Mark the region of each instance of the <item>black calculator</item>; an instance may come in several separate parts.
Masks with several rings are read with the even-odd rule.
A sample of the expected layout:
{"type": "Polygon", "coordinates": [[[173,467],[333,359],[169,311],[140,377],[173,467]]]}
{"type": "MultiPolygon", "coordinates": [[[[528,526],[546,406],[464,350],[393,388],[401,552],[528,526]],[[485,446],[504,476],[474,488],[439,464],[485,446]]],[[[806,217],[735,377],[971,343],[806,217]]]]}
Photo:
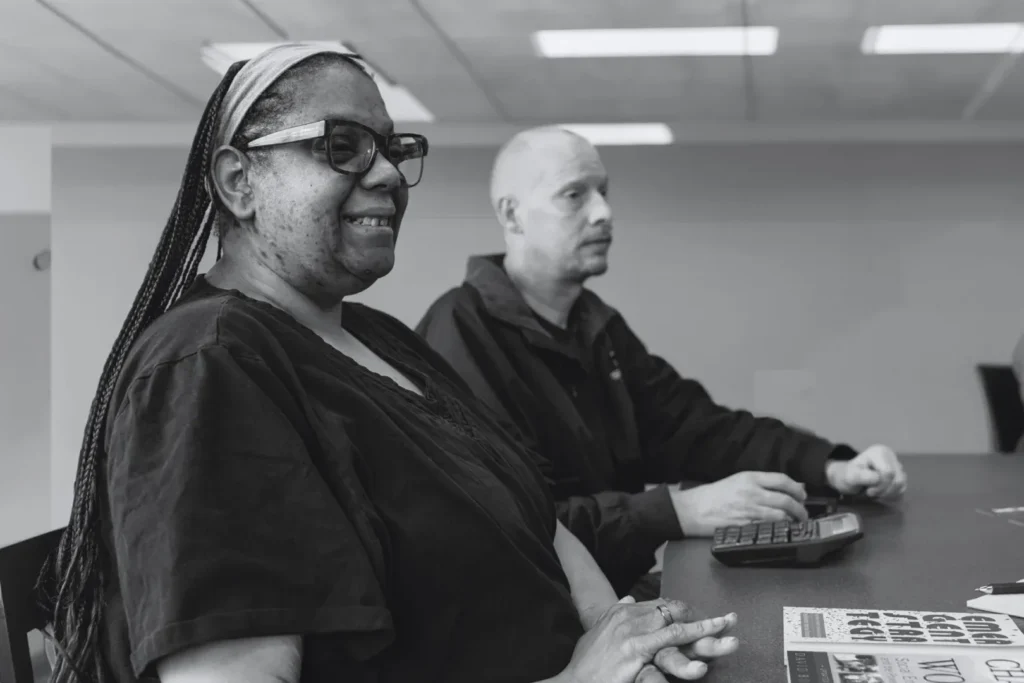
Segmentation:
{"type": "Polygon", "coordinates": [[[792,567],[817,565],[829,555],[849,545],[863,536],[859,517],[855,513],[844,512],[802,522],[761,522],[738,526],[719,527],[714,531],[711,555],[727,566],[778,566],[792,567]]]}

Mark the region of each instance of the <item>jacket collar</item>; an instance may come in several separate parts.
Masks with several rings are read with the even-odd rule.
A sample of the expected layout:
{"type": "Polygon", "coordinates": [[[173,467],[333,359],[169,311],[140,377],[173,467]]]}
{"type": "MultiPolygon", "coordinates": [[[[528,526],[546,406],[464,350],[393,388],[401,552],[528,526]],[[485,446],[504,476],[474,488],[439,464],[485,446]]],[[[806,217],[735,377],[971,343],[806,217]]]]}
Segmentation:
{"type": "MultiPolygon", "coordinates": [[[[504,253],[472,256],[468,261],[465,283],[477,290],[481,297],[485,311],[491,316],[519,328],[531,343],[564,353],[566,349],[557,340],[553,339],[539,322],[521,294],[503,267],[504,253]]],[[[596,294],[584,288],[577,303],[577,314],[584,342],[590,346],[612,318],[618,315],[617,311],[603,302],[596,294]]]]}

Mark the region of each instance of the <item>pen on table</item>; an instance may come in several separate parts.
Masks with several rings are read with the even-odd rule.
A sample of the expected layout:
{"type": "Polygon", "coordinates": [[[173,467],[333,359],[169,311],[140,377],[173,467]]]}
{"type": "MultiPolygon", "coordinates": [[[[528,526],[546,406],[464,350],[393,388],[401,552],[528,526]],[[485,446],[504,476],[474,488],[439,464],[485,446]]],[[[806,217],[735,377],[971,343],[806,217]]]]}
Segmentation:
{"type": "Polygon", "coordinates": [[[1024,594],[1024,582],[1016,583],[999,583],[982,586],[976,591],[992,595],[1011,594],[1024,594]]]}

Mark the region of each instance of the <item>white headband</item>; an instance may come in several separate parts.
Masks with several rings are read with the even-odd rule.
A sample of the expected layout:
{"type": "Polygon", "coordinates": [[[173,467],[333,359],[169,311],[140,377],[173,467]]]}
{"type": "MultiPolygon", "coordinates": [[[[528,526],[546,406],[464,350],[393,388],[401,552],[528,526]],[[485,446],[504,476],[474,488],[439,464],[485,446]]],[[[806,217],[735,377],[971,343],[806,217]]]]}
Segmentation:
{"type": "Polygon", "coordinates": [[[274,46],[248,61],[235,76],[225,95],[221,108],[214,145],[214,149],[222,145],[230,144],[243,120],[256,100],[287,71],[300,62],[314,55],[324,53],[335,53],[358,58],[358,55],[337,44],[310,42],[294,42],[274,46]]]}

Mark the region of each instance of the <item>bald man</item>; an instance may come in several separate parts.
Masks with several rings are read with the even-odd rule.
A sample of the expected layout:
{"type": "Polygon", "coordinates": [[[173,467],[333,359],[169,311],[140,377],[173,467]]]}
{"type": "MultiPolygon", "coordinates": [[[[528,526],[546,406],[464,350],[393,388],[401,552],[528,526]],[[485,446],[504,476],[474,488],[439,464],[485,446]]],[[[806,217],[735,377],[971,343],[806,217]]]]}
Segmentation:
{"type": "Polygon", "coordinates": [[[563,129],[546,127],[519,133],[499,151],[492,174],[491,200],[505,239],[506,253],[471,257],[464,283],[437,299],[416,329],[532,449],[556,496],[560,519],[588,546],[617,590],[644,600],[658,595],[661,577],[649,573],[657,547],[669,540],[710,535],[716,526],[762,520],[807,519],[803,502],[808,492],[897,497],[906,486],[906,477],[892,449],[878,445],[859,452],[773,420],[717,405],[699,382],[681,377],[665,360],[649,352],[618,313],[584,285],[588,279],[606,272],[613,231],[607,174],[596,149],[584,139],[563,129]],[[676,489],[667,485],[683,480],[703,483],[676,489]]]}

